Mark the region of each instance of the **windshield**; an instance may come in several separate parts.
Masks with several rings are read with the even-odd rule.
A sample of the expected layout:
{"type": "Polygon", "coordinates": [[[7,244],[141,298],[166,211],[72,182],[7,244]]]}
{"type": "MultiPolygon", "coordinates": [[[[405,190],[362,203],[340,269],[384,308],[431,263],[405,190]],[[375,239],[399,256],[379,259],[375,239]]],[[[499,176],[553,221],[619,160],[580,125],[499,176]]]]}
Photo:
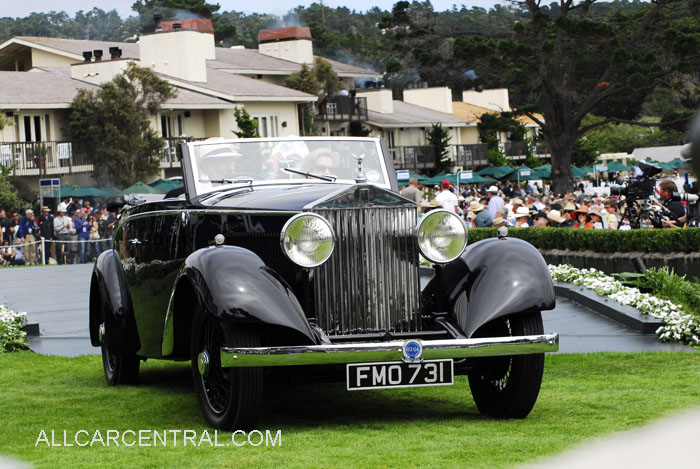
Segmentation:
{"type": "Polygon", "coordinates": [[[389,183],[378,139],[317,139],[271,140],[250,139],[232,140],[209,140],[189,144],[193,175],[196,191],[198,195],[229,186],[234,186],[259,183],[320,182],[346,182],[353,183],[358,173],[358,158],[362,158],[362,171],[368,183],[389,187],[389,183]]]}

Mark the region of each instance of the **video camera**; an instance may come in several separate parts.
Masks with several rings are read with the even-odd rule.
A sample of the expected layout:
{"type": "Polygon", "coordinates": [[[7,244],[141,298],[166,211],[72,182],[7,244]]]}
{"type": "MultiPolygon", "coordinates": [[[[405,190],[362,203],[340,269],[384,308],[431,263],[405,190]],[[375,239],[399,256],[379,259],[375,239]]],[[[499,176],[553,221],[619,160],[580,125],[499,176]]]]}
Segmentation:
{"type": "Polygon", "coordinates": [[[654,194],[656,183],[652,178],[663,170],[658,164],[641,161],[638,166],[642,174],[638,176],[632,176],[626,181],[618,179],[617,184],[610,187],[610,191],[611,195],[624,195],[627,199],[635,200],[646,199],[654,194]]]}

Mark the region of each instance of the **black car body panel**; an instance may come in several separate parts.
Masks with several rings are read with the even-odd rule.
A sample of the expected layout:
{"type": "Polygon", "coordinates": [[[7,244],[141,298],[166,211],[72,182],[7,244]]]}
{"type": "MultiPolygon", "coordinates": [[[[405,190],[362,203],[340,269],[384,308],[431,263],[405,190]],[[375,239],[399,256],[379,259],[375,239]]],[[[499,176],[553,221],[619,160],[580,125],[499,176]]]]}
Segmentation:
{"type": "MultiPolygon", "coordinates": [[[[453,323],[467,337],[471,337],[482,326],[495,318],[532,311],[551,310],[555,305],[555,297],[547,266],[539,252],[532,245],[516,238],[497,239],[491,238],[468,246],[460,258],[442,267],[440,274],[435,276],[426,287],[423,293],[426,298],[440,297],[444,299],[444,309],[448,312],[453,323]]],[[[435,302],[427,302],[428,308],[436,308],[435,302]]]]}

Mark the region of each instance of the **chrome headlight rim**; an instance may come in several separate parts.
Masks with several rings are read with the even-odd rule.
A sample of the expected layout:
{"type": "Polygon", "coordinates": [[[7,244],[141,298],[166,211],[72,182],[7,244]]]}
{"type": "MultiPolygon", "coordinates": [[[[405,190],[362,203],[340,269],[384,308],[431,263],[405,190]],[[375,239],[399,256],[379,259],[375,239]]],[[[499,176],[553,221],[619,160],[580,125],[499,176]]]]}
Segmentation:
{"type": "Polygon", "coordinates": [[[437,264],[446,264],[451,262],[460,257],[467,247],[468,241],[468,230],[463,220],[455,213],[446,209],[437,209],[429,211],[429,213],[423,216],[416,227],[416,241],[419,251],[423,257],[432,263],[437,264]],[[431,257],[422,248],[420,240],[421,226],[431,217],[443,213],[452,216],[458,221],[464,232],[464,241],[461,250],[453,256],[445,260],[437,260],[431,257]]]}
{"type": "Polygon", "coordinates": [[[284,224],[280,236],[280,245],[282,251],[291,262],[303,268],[309,269],[317,267],[325,263],[331,256],[334,251],[336,237],[333,228],[326,218],[320,215],[310,212],[303,212],[293,216],[284,224]],[[331,247],[326,256],[321,260],[319,262],[307,264],[301,264],[290,255],[285,245],[285,240],[289,227],[301,218],[313,218],[323,223],[330,232],[331,247]]]}

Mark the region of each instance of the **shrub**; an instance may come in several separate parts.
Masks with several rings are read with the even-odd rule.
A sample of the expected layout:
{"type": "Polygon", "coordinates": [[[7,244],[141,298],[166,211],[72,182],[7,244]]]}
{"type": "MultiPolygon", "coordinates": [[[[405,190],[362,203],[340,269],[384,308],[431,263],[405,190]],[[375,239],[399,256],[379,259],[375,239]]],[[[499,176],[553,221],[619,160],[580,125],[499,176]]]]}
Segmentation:
{"type": "Polygon", "coordinates": [[[0,305],[0,353],[13,351],[27,348],[26,339],[26,333],[22,329],[25,317],[25,313],[16,313],[7,308],[5,305],[0,305]]]}
{"type": "MultiPolygon", "coordinates": [[[[685,252],[700,252],[700,229],[642,229],[626,231],[581,229],[541,228],[530,227],[528,228],[509,228],[508,236],[525,240],[541,250],[559,249],[576,251],[589,250],[601,253],[626,252],[655,252],[662,253],[685,252]]],[[[469,244],[485,239],[496,236],[496,228],[475,228],[469,230],[469,244]]]]}

